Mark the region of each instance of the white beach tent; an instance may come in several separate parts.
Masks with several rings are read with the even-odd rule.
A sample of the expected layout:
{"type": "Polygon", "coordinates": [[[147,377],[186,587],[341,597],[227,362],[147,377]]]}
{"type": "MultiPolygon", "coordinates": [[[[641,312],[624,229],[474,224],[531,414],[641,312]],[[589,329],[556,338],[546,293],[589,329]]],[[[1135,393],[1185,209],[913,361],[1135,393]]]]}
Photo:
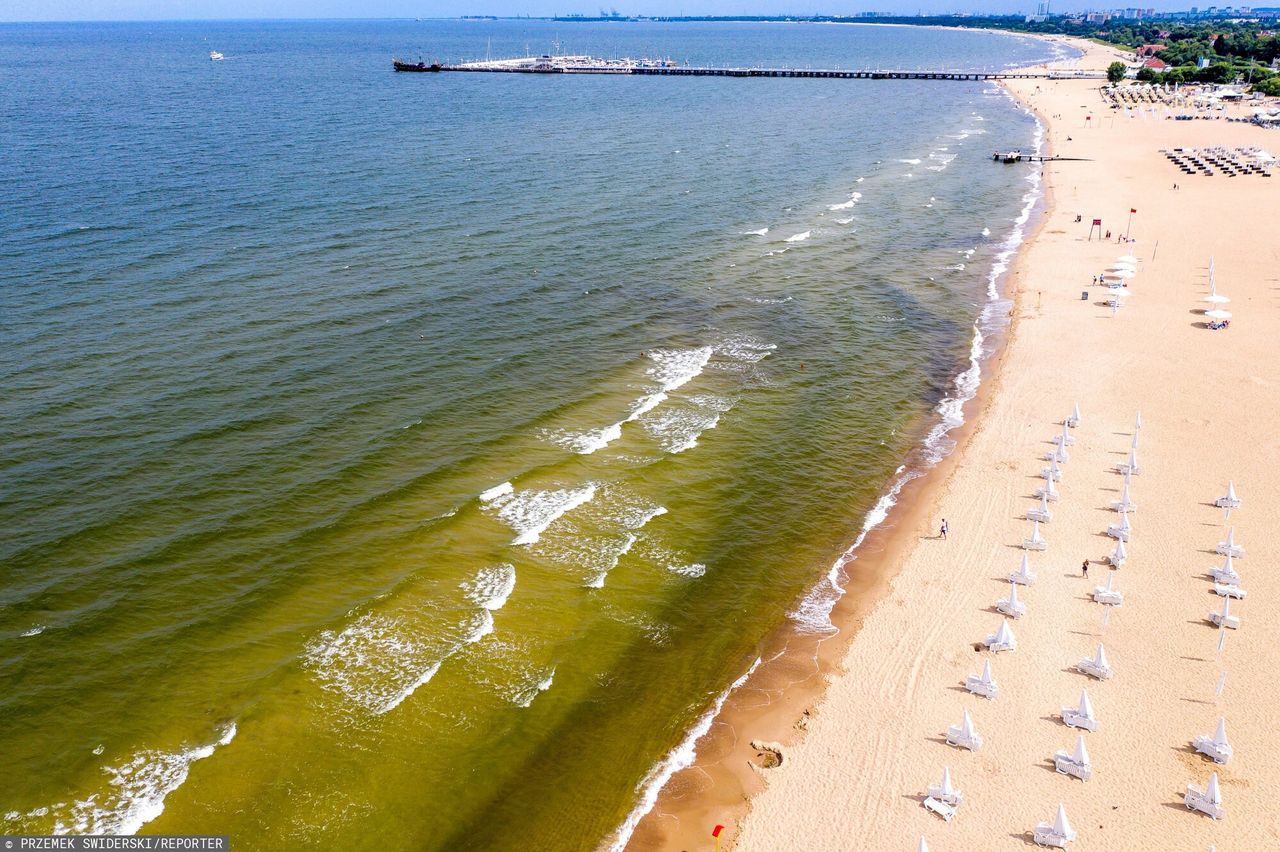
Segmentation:
{"type": "Polygon", "coordinates": [[[1067,446],[1071,446],[1075,444],[1076,439],[1070,434],[1070,419],[1066,422],[1064,422],[1061,434],[1061,443],[1067,446]]]}
{"type": "Polygon", "coordinates": [[[1028,554],[1024,551],[1021,561],[1019,569],[1009,574],[1008,578],[1011,583],[1016,583],[1022,585],[1033,585],[1037,579],[1037,575],[1032,572],[1029,565],[1029,559],[1028,554]]]}
{"type": "Polygon", "coordinates": [[[995,605],[997,610],[1003,614],[1016,619],[1020,618],[1026,614],[1027,609],[1025,604],[1019,601],[1017,592],[1018,584],[1010,581],[1010,592],[1008,598],[999,600],[995,605]]]}
{"type": "Polygon", "coordinates": [[[986,660],[981,675],[967,675],[964,687],[972,694],[979,695],[993,701],[998,695],[999,688],[992,675],[990,660],[986,660]]]}
{"type": "Polygon", "coordinates": [[[1099,642],[1094,657],[1081,660],[1077,665],[1077,669],[1083,673],[1100,680],[1108,679],[1113,676],[1114,671],[1107,660],[1103,644],[1099,642]]]}
{"type": "Polygon", "coordinates": [[[1110,525],[1107,530],[1107,535],[1118,540],[1126,542],[1130,540],[1132,528],[1126,511],[1120,511],[1120,524],[1110,525]]]}
{"type": "Polygon", "coordinates": [[[1017,644],[1016,639],[1007,619],[1002,620],[997,632],[986,637],[983,644],[990,650],[997,653],[1003,651],[1015,651],[1017,644]]]}
{"type": "Polygon", "coordinates": [[[1048,506],[1048,497],[1043,493],[1039,495],[1039,503],[1037,507],[1027,511],[1025,519],[1046,523],[1051,522],[1052,518],[1052,514],[1048,506]]]}
{"type": "Polygon", "coordinates": [[[1031,537],[1023,540],[1022,547],[1024,550],[1037,551],[1043,551],[1047,550],[1047,542],[1040,533],[1039,521],[1033,521],[1033,528],[1031,537]]]}
{"type": "Polygon", "coordinates": [[[1195,751],[1207,756],[1220,765],[1227,765],[1233,757],[1233,749],[1226,736],[1225,727],[1225,717],[1220,717],[1215,733],[1211,736],[1203,735],[1195,737],[1192,744],[1195,751]]]}
{"type": "Polygon", "coordinates": [[[1240,617],[1230,614],[1230,597],[1224,597],[1221,612],[1209,612],[1208,618],[1215,626],[1228,629],[1238,629],[1240,626],[1240,617]]]}
{"type": "Polygon", "coordinates": [[[1063,804],[1059,804],[1055,820],[1052,824],[1046,823],[1039,823],[1033,833],[1033,839],[1036,845],[1060,848],[1067,848],[1068,844],[1076,839],[1076,833],[1069,823],[1063,804]]]}
{"type": "Polygon", "coordinates": [[[1222,801],[1217,773],[1212,773],[1206,788],[1202,790],[1194,785],[1188,785],[1184,799],[1185,806],[1190,810],[1201,812],[1216,820],[1223,817],[1225,812],[1222,807],[1222,801]]]}
{"type": "Polygon", "coordinates": [[[1056,502],[1059,498],[1059,492],[1051,475],[1044,474],[1045,485],[1035,491],[1037,496],[1044,496],[1050,501],[1056,502]]]}
{"type": "Polygon", "coordinates": [[[1095,602],[1110,606],[1121,606],[1123,603],[1123,594],[1113,589],[1113,582],[1115,577],[1115,573],[1109,573],[1106,586],[1096,586],[1093,591],[1093,598],[1095,602]]]}
{"type": "Polygon", "coordinates": [[[1129,481],[1126,479],[1123,488],[1121,499],[1112,503],[1112,507],[1115,511],[1122,512],[1137,512],[1137,507],[1131,498],[1129,481]]]}
{"type": "Polygon", "coordinates": [[[1208,571],[1214,580],[1219,583],[1235,585],[1239,584],[1241,580],[1240,576],[1233,566],[1233,557],[1227,554],[1222,565],[1213,567],[1208,571]]]}
{"type": "Polygon", "coordinates": [[[1092,773],[1091,761],[1085,743],[1083,735],[1078,735],[1074,752],[1059,751],[1055,753],[1054,761],[1057,772],[1079,778],[1084,781],[1090,780],[1092,773]]]}
{"type": "Polygon", "coordinates": [[[1219,543],[1215,549],[1215,552],[1221,555],[1230,556],[1237,558],[1244,558],[1245,551],[1243,546],[1235,543],[1234,538],[1234,528],[1230,527],[1225,541],[1219,543]]]}
{"type": "Polygon", "coordinates": [[[1078,706],[1074,708],[1069,707],[1063,708],[1061,713],[1063,721],[1068,727],[1080,728],[1091,732],[1097,732],[1098,722],[1086,689],[1082,689],[1078,706]]]}
{"type": "Polygon", "coordinates": [[[1227,488],[1226,494],[1220,497],[1215,500],[1215,505],[1220,508],[1230,509],[1237,508],[1241,505],[1241,501],[1238,497],[1234,488],[1234,481],[1230,479],[1227,488]]]}
{"type": "Polygon", "coordinates": [[[968,711],[964,709],[961,724],[949,726],[946,739],[947,744],[973,751],[980,749],[983,741],[981,735],[976,732],[968,711]]]}
{"type": "Polygon", "coordinates": [[[954,787],[949,767],[944,767],[941,782],[937,785],[932,784],[928,786],[927,791],[929,796],[954,806],[961,804],[963,797],[961,791],[954,787]]]}

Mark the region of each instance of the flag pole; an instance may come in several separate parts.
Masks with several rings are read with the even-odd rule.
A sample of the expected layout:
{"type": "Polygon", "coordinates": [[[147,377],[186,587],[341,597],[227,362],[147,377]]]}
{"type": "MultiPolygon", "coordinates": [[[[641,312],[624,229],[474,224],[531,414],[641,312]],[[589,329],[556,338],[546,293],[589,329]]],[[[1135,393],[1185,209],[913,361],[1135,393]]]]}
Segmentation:
{"type": "Polygon", "coordinates": [[[1129,213],[1128,222],[1126,228],[1125,238],[1127,242],[1130,236],[1132,217],[1136,210],[1133,208],[1131,208],[1129,213]]]}

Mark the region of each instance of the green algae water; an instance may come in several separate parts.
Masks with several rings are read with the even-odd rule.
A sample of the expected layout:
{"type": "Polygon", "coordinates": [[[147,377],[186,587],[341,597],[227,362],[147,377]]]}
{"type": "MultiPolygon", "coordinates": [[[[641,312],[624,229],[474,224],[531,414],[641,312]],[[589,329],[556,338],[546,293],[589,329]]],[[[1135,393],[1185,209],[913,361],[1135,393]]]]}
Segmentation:
{"type": "Polygon", "coordinates": [[[1035,199],[1036,173],[990,163],[990,150],[1037,145],[1036,123],[990,83],[391,74],[390,56],[456,58],[562,50],[601,55],[665,55],[699,64],[992,69],[1049,58],[1047,45],[993,34],[878,27],[430,22],[1,26],[0,164],[0,482],[0,830],[11,833],[227,833],[236,848],[583,849],[622,845],[667,772],[690,757],[687,735],[755,660],[762,640],[782,626],[822,632],[841,579],[840,556],[885,508],[894,482],[939,455],[977,381],[983,331],[1007,311],[995,287],[1035,199]]]}

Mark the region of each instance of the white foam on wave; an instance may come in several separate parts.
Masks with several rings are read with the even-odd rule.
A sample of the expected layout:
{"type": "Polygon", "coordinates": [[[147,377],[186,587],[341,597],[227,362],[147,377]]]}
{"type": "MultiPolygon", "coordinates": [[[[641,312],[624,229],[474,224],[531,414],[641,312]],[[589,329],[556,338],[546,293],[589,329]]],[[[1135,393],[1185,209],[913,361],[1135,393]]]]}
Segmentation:
{"type": "Polygon", "coordinates": [[[727,337],[716,345],[715,352],[738,361],[753,363],[760,361],[767,357],[778,348],[775,344],[767,343],[749,335],[741,334],[734,334],[727,337]]]}
{"type": "Polygon", "coordinates": [[[918,165],[923,161],[918,158],[910,158],[908,159],[900,159],[896,161],[904,164],[914,165],[918,165]]]}
{"type": "Polygon", "coordinates": [[[767,226],[761,229],[744,232],[743,235],[759,236],[763,236],[767,234],[770,230],[767,226]]]}
{"type": "Polygon", "coordinates": [[[422,637],[417,628],[394,617],[371,613],[365,613],[341,631],[323,631],[305,649],[303,659],[323,688],[340,696],[373,715],[382,715],[393,710],[434,677],[445,661],[459,651],[493,633],[495,628],[492,612],[482,608],[478,613],[459,623],[444,636],[422,637]]]}
{"type": "Polygon", "coordinates": [[[642,398],[635,403],[629,415],[623,422],[631,422],[636,420],[643,415],[650,411],[668,398],[668,393],[661,391],[642,398]]]}
{"type": "Polygon", "coordinates": [[[781,298],[761,297],[747,297],[747,301],[757,304],[764,305],[776,305],[788,303],[794,298],[790,296],[786,296],[781,298]]]}
{"type": "Polygon", "coordinates": [[[745,684],[761,663],[761,659],[757,658],[747,671],[718,695],[708,710],[700,716],[680,743],[661,761],[650,770],[637,786],[639,801],[616,831],[608,852],[621,852],[626,848],[635,829],[643,817],[652,810],[662,789],[675,773],[691,765],[697,756],[696,744],[709,730],[714,720],[731,694],[745,684]]]}
{"type": "MultiPolygon", "coordinates": [[[[904,486],[936,464],[954,449],[955,443],[947,435],[964,422],[963,406],[976,395],[980,382],[982,361],[986,354],[984,329],[989,332],[1007,320],[1008,301],[1002,297],[999,288],[1000,280],[1025,236],[1025,227],[1042,193],[1039,168],[1032,166],[1025,177],[1030,186],[1022,198],[1024,203],[1011,231],[996,256],[987,278],[987,301],[974,324],[968,367],[955,377],[952,393],[943,398],[934,409],[938,419],[921,444],[921,464],[909,470],[904,466],[899,467],[887,493],[882,496],[864,518],[862,529],[851,546],[833,564],[824,578],[809,591],[789,616],[801,632],[839,632],[829,616],[844,591],[844,584],[847,580],[846,566],[856,558],[856,552],[870,531],[884,522],[904,486]]],[[[1038,155],[1043,147],[1044,127],[1035,118],[1034,152],[1038,155]]],[[[983,228],[984,236],[990,235],[990,229],[983,228]]]]}
{"type": "Polygon", "coordinates": [[[801,242],[808,239],[813,231],[805,231],[786,238],[785,238],[784,242],[791,243],[801,242]]]}
{"type": "Polygon", "coordinates": [[[479,498],[482,502],[490,502],[502,496],[512,494],[514,490],[512,483],[508,481],[484,491],[480,493],[479,498]]]}
{"type": "Polygon", "coordinates": [[[598,429],[580,433],[572,432],[548,432],[544,434],[556,444],[579,454],[588,455],[606,447],[613,441],[621,437],[622,426],[625,421],[621,421],[598,429]]]}
{"type": "Polygon", "coordinates": [[[530,545],[538,542],[541,535],[551,524],[567,513],[591,500],[596,495],[597,485],[590,482],[578,487],[546,490],[529,490],[508,494],[491,500],[489,504],[497,507],[497,516],[517,533],[512,545],[530,545]]]}
{"type": "Polygon", "coordinates": [[[515,567],[509,563],[503,563],[498,565],[482,568],[472,581],[464,582],[462,586],[469,600],[488,611],[495,611],[502,608],[515,588],[516,580],[515,567]]]}
{"type": "Polygon", "coordinates": [[[3,823],[33,824],[53,816],[52,829],[39,828],[39,833],[48,832],[55,835],[132,835],[163,813],[166,797],[186,782],[192,765],[213,755],[217,749],[230,743],[236,736],[237,728],[234,722],[222,728],[214,742],[168,752],[152,749],[141,751],[128,762],[115,767],[102,767],[110,786],[107,791],[95,793],[82,800],[71,803],[63,802],[24,814],[10,812],[4,815],[3,823]]]}
{"type": "Polygon", "coordinates": [[[837,224],[844,225],[850,224],[854,221],[854,217],[849,217],[845,218],[840,218],[835,220],[837,224]]]}
{"type": "Polygon", "coordinates": [[[538,695],[550,689],[553,683],[555,669],[553,666],[545,675],[517,690],[511,699],[519,706],[525,708],[529,707],[538,695]]]}
{"type": "Polygon", "coordinates": [[[646,371],[661,384],[662,390],[668,392],[677,389],[700,374],[708,363],[714,351],[709,345],[692,349],[662,349],[651,351],[648,357],[656,363],[646,371]]]}
{"type": "Polygon", "coordinates": [[[695,404],[693,407],[687,406],[665,409],[657,416],[647,421],[645,425],[648,432],[656,438],[667,453],[677,454],[696,447],[700,436],[705,432],[717,426],[722,412],[713,409],[709,410],[695,404]]]}
{"type": "Polygon", "coordinates": [[[47,628],[43,625],[36,625],[21,633],[19,637],[31,637],[39,635],[47,628]]]}
{"type": "Polygon", "coordinates": [[[862,197],[862,193],[858,192],[852,192],[848,200],[842,203],[828,206],[828,211],[837,211],[849,209],[855,206],[862,197]]]}

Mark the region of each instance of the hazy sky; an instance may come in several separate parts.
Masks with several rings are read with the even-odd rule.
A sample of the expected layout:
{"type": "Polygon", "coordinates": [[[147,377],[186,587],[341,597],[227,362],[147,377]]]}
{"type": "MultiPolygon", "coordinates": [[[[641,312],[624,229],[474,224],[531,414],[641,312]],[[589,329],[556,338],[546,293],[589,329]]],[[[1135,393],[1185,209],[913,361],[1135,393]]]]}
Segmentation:
{"type": "MultiPolygon", "coordinates": [[[[520,14],[543,15],[571,13],[597,14],[600,8],[616,8],[624,14],[850,14],[869,10],[907,14],[962,11],[1007,13],[1033,11],[1037,0],[813,0],[628,0],[606,3],[588,0],[375,0],[0,0],[0,21],[208,19],[221,18],[330,18],[453,17],[469,14],[515,15],[520,14]]],[[[1125,0],[1057,0],[1051,7],[1062,11],[1123,6],[1125,0]]],[[[1188,9],[1193,0],[1132,3],[1128,4],[1167,9],[1188,9]]]]}

